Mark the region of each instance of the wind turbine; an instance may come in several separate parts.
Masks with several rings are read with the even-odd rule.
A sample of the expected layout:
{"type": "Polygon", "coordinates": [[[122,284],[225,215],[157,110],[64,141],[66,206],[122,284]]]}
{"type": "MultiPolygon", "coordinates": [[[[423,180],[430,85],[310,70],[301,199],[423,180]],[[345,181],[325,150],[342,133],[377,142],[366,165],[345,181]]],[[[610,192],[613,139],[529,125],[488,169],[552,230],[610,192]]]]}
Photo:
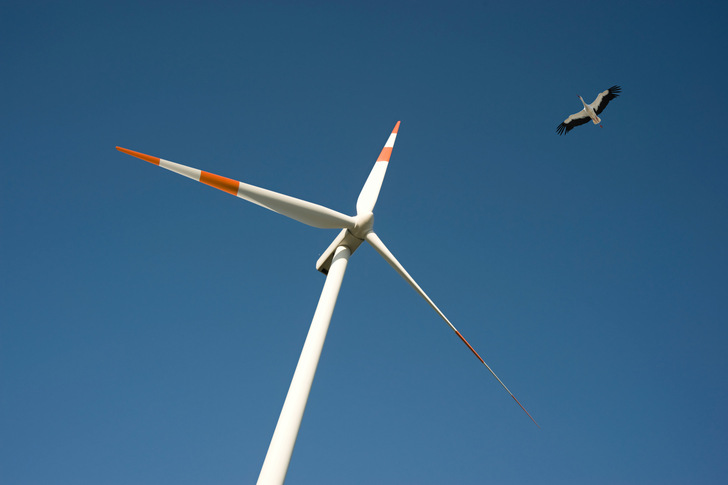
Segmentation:
{"type": "Polygon", "coordinates": [[[537,423],[488,365],[402,266],[373,230],[373,212],[388,165],[400,125],[398,121],[384,146],[361,191],[356,204],[356,216],[350,216],[316,204],[166,160],[116,146],[120,151],[221,190],[313,227],[329,229],[338,227],[341,231],[317,262],[316,269],[327,275],[321,295],[262,468],[257,484],[282,484],[285,478],[329,325],[349,258],[365,240],[399,273],[448,325],[532,420],[537,423]]]}

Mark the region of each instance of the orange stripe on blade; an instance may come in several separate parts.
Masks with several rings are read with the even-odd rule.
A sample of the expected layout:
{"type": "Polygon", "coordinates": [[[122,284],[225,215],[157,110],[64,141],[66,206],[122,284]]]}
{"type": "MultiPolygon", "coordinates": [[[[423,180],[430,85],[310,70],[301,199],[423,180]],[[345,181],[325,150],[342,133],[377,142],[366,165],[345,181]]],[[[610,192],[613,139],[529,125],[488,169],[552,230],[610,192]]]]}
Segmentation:
{"type": "Polygon", "coordinates": [[[398,121],[395,126],[392,132],[393,133],[398,133],[398,129],[400,125],[400,121],[398,121]]]}
{"type": "Polygon", "coordinates": [[[160,158],[148,155],[138,152],[120,147],[117,146],[116,149],[122,152],[127,154],[149,162],[159,166],[160,163],[160,158]]]}
{"type": "Polygon", "coordinates": [[[455,332],[458,336],[466,345],[477,358],[484,364],[485,364],[485,362],[482,358],[462,335],[459,331],[455,329],[455,332]]]}
{"type": "Polygon", "coordinates": [[[207,172],[201,170],[200,182],[237,196],[240,182],[232,179],[207,172]]]}
{"type": "Polygon", "coordinates": [[[377,161],[384,161],[388,162],[391,156],[392,151],[392,147],[384,147],[381,152],[378,158],[377,157],[377,161]]]}

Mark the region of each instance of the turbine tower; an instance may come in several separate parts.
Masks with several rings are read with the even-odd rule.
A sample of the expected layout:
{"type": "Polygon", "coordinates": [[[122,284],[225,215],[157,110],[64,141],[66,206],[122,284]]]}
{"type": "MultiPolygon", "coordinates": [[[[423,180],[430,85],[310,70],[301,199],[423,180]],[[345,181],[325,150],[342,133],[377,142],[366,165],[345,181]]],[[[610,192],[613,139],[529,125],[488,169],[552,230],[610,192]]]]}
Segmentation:
{"type": "Polygon", "coordinates": [[[532,417],[482,358],[421,288],[388,249],[373,230],[373,212],[388,165],[400,125],[398,121],[384,146],[359,195],[356,205],[356,216],[349,216],[323,206],[166,160],[116,146],[120,151],[208,185],[313,227],[326,229],[339,228],[340,232],[316,263],[316,269],[327,275],[324,286],[276,427],[258,479],[258,485],[282,484],[285,478],[325,339],[349,258],[363,242],[367,241],[434,310],[448,325],[530,418],[538,425],[532,417]]]}

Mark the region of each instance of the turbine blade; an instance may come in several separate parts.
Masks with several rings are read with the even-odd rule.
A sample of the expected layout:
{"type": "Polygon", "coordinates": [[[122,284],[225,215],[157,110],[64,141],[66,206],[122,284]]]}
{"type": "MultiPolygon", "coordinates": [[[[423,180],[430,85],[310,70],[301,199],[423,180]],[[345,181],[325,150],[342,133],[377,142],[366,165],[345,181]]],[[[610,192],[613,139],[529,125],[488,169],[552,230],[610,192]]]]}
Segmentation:
{"type": "Polygon", "coordinates": [[[356,204],[357,214],[369,213],[373,211],[385,176],[388,164],[400,125],[400,121],[398,121],[384,146],[361,191],[356,204]]]}
{"type": "Polygon", "coordinates": [[[374,232],[371,232],[366,235],[366,239],[383,258],[417,291],[449,326],[477,358],[490,372],[520,407],[536,425],[540,427],[533,417],[530,414],[484,360],[449,320],[421,288],[387,248],[374,232]]]}
{"type": "Polygon", "coordinates": [[[355,224],[353,217],[338,212],[320,205],[251,185],[173,162],[116,146],[118,150],[189,178],[203,183],[308,225],[319,228],[353,228],[355,224]]]}

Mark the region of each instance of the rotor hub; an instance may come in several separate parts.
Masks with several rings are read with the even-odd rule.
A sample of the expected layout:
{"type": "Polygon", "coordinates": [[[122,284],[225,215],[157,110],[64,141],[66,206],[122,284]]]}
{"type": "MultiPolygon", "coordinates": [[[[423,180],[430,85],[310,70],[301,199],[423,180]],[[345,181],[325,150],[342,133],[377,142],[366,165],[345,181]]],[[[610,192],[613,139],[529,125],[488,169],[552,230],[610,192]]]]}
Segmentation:
{"type": "Polygon", "coordinates": [[[373,228],[374,217],[372,211],[367,213],[359,214],[355,217],[355,226],[350,231],[354,236],[358,238],[363,240],[369,232],[371,232],[373,228]]]}

